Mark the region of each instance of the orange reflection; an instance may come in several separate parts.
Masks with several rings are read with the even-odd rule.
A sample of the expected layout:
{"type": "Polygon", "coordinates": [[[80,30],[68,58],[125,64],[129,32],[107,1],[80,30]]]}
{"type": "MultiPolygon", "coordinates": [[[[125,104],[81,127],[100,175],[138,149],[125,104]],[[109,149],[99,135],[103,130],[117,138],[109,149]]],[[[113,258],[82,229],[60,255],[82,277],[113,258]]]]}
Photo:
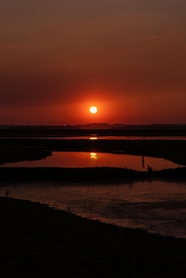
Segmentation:
{"type": "Polygon", "coordinates": [[[140,171],[157,170],[172,168],[177,168],[178,165],[168,160],[161,158],[145,157],[132,155],[122,154],[99,153],[93,152],[89,153],[85,152],[52,152],[52,156],[50,156],[45,159],[33,161],[24,161],[12,163],[7,163],[2,165],[1,167],[74,167],[96,167],[94,166],[101,167],[105,167],[103,166],[126,168],[140,171]]]}
{"type": "Polygon", "coordinates": [[[97,134],[90,134],[90,140],[97,140],[98,138],[97,139],[97,134]]]}
{"type": "Polygon", "coordinates": [[[90,159],[97,160],[97,153],[91,152],[90,155],[90,159]]]}
{"type": "Polygon", "coordinates": [[[91,164],[95,166],[95,165],[97,161],[97,157],[98,159],[97,154],[98,153],[92,152],[91,151],[90,156],[91,164]]]}
{"type": "Polygon", "coordinates": [[[91,135],[90,140],[96,140],[99,139],[95,136],[92,136],[91,135]]]}

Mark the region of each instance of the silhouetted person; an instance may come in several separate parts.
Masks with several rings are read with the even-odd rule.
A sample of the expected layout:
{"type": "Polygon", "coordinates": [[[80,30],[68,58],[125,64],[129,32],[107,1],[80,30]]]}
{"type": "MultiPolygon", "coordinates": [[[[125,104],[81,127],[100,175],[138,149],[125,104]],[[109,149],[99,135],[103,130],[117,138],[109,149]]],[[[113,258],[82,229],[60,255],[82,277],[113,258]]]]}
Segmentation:
{"type": "Polygon", "coordinates": [[[144,156],[142,156],[142,166],[144,169],[144,156]]]}

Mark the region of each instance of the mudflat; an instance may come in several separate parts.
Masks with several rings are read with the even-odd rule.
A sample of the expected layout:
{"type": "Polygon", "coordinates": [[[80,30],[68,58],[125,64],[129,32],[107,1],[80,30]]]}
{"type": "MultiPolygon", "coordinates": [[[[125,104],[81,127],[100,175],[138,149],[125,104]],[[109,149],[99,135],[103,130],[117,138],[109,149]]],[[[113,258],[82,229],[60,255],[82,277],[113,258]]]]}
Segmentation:
{"type": "Polygon", "coordinates": [[[0,277],[7,277],[92,277],[182,277],[186,277],[186,240],[150,234],[141,230],[126,229],[106,224],[91,220],[81,218],[69,213],[55,210],[46,206],[35,203],[3,197],[0,197],[0,215],[1,219],[0,226],[0,277]]]}

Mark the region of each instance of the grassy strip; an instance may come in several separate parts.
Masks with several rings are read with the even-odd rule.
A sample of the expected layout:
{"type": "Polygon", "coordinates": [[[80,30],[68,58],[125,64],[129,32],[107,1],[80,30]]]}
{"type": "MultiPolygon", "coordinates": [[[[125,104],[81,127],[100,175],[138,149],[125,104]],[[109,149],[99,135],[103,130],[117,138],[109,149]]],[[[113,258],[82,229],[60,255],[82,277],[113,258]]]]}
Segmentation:
{"type": "Polygon", "coordinates": [[[146,231],[126,229],[85,219],[80,218],[65,212],[54,210],[45,206],[30,202],[0,197],[0,204],[0,277],[28,277],[83,277],[145,277],[157,278],[166,277],[186,277],[186,240],[149,234],[146,231]]]}
{"type": "Polygon", "coordinates": [[[0,147],[0,165],[7,163],[13,162],[24,161],[28,160],[31,161],[42,159],[44,159],[52,154],[52,152],[45,149],[46,148],[38,147],[30,147],[12,146],[3,146],[5,147],[0,147]]]}
{"type": "Polygon", "coordinates": [[[120,168],[105,167],[75,168],[59,168],[41,167],[31,168],[27,167],[19,168],[5,168],[0,168],[0,176],[1,182],[5,182],[24,181],[62,181],[67,180],[78,181],[95,181],[95,182],[99,181],[104,182],[112,181],[119,182],[124,181],[127,179],[166,179],[170,180],[174,179],[181,180],[186,180],[186,167],[179,168],[173,169],[167,169],[156,171],[150,170],[147,172],[145,171],[143,172],[130,169],[120,168]]]}
{"type": "Polygon", "coordinates": [[[106,126],[101,128],[101,124],[91,124],[89,128],[85,126],[77,127],[69,126],[68,128],[57,126],[49,127],[45,126],[39,127],[35,126],[25,126],[9,127],[5,129],[0,129],[0,136],[3,137],[43,137],[48,136],[52,137],[79,136],[90,136],[91,134],[95,134],[98,136],[186,136],[186,130],[185,125],[178,125],[175,127],[161,125],[159,128],[154,126],[136,126],[132,125],[127,127],[119,128],[115,128],[111,125],[104,124],[102,125],[106,126]]]}

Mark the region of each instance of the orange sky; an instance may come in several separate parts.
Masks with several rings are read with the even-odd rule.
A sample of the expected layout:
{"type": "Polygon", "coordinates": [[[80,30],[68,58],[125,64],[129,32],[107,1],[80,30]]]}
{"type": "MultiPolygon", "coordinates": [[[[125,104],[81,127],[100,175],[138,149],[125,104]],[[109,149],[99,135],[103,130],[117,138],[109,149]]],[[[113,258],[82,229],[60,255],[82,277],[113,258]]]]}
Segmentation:
{"type": "Polygon", "coordinates": [[[186,7],[186,2],[181,0],[142,1],[134,0],[99,0],[89,1],[81,0],[77,1],[39,0],[26,1],[20,0],[2,0],[0,14],[0,124],[82,124],[92,122],[123,123],[131,124],[158,123],[186,123],[185,105],[186,101],[186,19],[185,15],[186,7]],[[94,115],[89,114],[89,108],[92,104],[98,107],[98,113],[94,115]]]}

